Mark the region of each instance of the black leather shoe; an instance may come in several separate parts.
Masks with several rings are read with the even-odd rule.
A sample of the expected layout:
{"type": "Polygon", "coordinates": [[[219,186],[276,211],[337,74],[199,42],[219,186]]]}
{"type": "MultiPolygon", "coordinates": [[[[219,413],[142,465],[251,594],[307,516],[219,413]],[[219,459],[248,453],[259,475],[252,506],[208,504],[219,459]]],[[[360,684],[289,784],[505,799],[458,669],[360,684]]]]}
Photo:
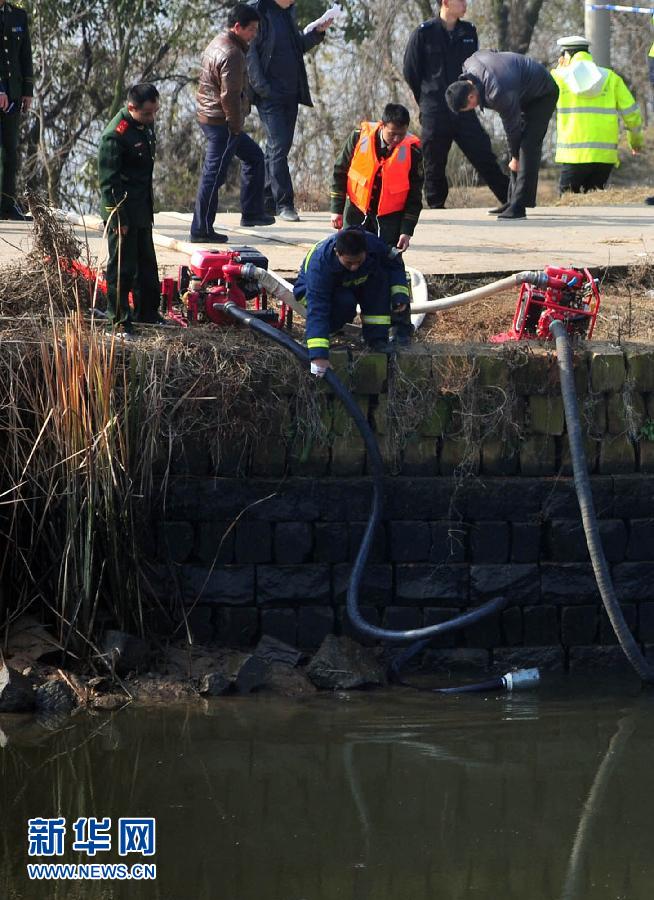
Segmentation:
{"type": "Polygon", "coordinates": [[[24,222],[32,222],[34,217],[24,212],[16,204],[8,209],[3,209],[0,213],[0,219],[5,220],[24,222]]]}
{"type": "Polygon", "coordinates": [[[262,215],[252,218],[241,217],[240,223],[240,227],[248,227],[267,226],[275,224],[275,216],[263,214],[262,215]]]}
{"type": "Polygon", "coordinates": [[[297,222],[301,221],[300,217],[294,207],[282,207],[278,213],[279,217],[284,221],[289,222],[297,222]]]}
{"type": "Polygon", "coordinates": [[[162,326],[168,326],[172,323],[169,320],[159,315],[154,318],[150,319],[140,319],[134,320],[141,324],[145,325],[162,326]]]}
{"type": "Polygon", "coordinates": [[[490,209],[487,211],[488,215],[499,215],[505,211],[510,206],[509,202],[507,202],[490,209]]]}
{"type": "Polygon", "coordinates": [[[227,243],[229,239],[228,236],[220,233],[213,232],[212,234],[190,234],[190,243],[227,243]]]}
{"type": "Polygon", "coordinates": [[[526,211],[525,207],[508,205],[506,209],[496,217],[499,220],[509,220],[526,219],[526,211]]]}

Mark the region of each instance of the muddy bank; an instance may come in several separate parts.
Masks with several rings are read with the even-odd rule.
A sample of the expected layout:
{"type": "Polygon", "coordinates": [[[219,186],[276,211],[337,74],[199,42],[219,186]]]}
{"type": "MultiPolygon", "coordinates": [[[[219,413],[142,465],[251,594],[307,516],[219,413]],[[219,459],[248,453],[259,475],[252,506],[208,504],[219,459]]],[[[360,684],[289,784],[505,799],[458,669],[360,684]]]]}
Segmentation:
{"type": "MultiPolygon", "coordinates": [[[[446,649],[428,648],[410,660],[404,659],[404,648],[364,647],[345,636],[329,635],[314,653],[304,652],[266,635],[254,649],[247,650],[211,645],[191,645],[181,642],[163,647],[117,632],[107,632],[112,650],[102,662],[107,674],[98,674],[94,665],[77,672],[36,660],[26,666],[18,657],[0,666],[0,721],[7,723],[6,714],[31,714],[36,724],[49,731],[64,727],[68,718],[86,711],[92,714],[118,711],[129,706],[150,707],[205,704],[215,698],[247,699],[250,695],[265,694],[299,700],[321,692],[341,695],[354,691],[392,687],[425,691],[483,681],[524,667],[537,668],[546,680],[559,679],[565,675],[564,655],[551,647],[517,648],[494,657],[488,651],[465,648],[446,649]],[[125,653],[114,652],[119,641],[135,642],[125,653]]],[[[604,672],[626,677],[631,672],[619,646],[595,648],[574,663],[575,675],[604,672]]],[[[0,726],[0,749],[3,732],[0,726]]]]}
{"type": "Polygon", "coordinates": [[[382,649],[366,649],[347,637],[328,636],[316,652],[306,653],[271,637],[263,637],[254,649],[244,650],[212,645],[192,645],[182,642],[158,645],[115,630],[105,634],[104,653],[81,670],[64,669],[47,661],[47,655],[31,661],[19,656],[10,659],[0,667],[0,713],[34,713],[41,716],[68,715],[80,709],[112,711],[131,704],[148,705],[186,703],[230,695],[246,695],[263,691],[289,697],[303,697],[320,691],[354,690],[388,685],[388,657],[382,649]]]}

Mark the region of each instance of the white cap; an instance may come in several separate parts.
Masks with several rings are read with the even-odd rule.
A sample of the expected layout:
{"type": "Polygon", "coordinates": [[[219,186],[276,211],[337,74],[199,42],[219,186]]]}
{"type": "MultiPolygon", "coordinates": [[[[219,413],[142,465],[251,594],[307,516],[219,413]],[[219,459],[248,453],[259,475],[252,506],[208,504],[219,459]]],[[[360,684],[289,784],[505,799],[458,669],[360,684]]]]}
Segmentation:
{"type": "Polygon", "coordinates": [[[591,45],[589,39],[581,35],[574,35],[560,38],[556,42],[557,46],[563,50],[567,50],[583,48],[587,48],[591,45]]]}

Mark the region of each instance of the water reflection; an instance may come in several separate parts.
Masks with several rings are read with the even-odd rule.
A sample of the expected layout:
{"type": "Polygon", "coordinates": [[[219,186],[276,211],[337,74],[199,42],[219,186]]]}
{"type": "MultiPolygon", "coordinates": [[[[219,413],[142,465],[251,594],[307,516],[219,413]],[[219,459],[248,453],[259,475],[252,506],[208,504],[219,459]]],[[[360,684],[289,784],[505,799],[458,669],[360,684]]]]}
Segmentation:
{"type": "MultiPolygon", "coordinates": [[[[318,696],[298,703],[262,698],[214,700],[202,709],[130,711],[100,717],[78,716],[55,734],[31,722],[5,717],[0,722],[0,802],[4,821],[0,846],[0,897],[15,900],[38,898],[137,898],[249,900],[454,900],[465,898],[537,900],[641,900],[649,897],[654,869],[649,839],[652,798],[649,761],[652,733],[650,698],[600,686],[585,692],[572,682],[557,692],[512,697],[442,697],[398,691],[344,697],[318,696]],[[71,822],[79,816],[157,816],[156,883],[58,885],[30,885],[25,876],[27,818],[60,816],[71,822]]],[[[67,851],[63,862],[88,861],[67,851]]],[[[102,861],[119,861],[111,852],[102,861]]]]}
{"type": "Polygon", "coordinates": [[[620,763],[629,739],[635,730],[636,716],[630,715],[619,722],[617,731],[612,738],[605,755],[599,766],[589,794],[584,804],[569,860],[561,900],[580,900],[584,895],[585,890],[584,879],[586,863],[590,856],[593,827],[595,820],[600,816],[612,775],[620,763]]]}

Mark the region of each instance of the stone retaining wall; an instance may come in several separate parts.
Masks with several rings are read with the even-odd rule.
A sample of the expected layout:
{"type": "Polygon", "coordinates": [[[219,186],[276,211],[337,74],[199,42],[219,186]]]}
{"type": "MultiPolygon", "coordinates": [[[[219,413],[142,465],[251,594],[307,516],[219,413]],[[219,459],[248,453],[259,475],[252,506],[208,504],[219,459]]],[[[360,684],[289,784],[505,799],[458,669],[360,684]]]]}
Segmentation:
{"type": "MultiPolygon", "coordinates": [[[[564,419],[555,360],[547,349],[483,347],[463,354],[412,351],[390,365],[384,356],[363,356],[353,364],[342,354],[334,360],[376,429],[387,462],[386,507],[362,591],[363,610],[368,619],[391,628],[414,628],[442,620],[500,593],[511,599],[504,613],[466,630],[436,639],[433,646],[459,655],[476,651],[510,661],[516,647],[523,661],[534,648],[548,648],[554,665],[585,658],[589,646],[616,644],[602,607],[589,561],[570,472],[564,419]],[[415,401],[414,426],[391,448],[393,379],[404,378],[415,401]],[[443,372],[465,372],[465,388],[456,394],[444,383],[443,372]],[[429,398],[422,417],[419,405],[429,398]]],[[[255,450],[237,447],[215,467],[208,448],[195,441],[178,460],[157,525],[157,554],[190,607],[195,637],[248,646],[265,633],[306,648],[316,647],[328,632],[350,632],[343,610],[349,571],[360,541],[371,494],[363,445],[325,392],[320,398],[329,441],[297,448],[286,421],[277,440],[255,450]]],[[[635,346],[621,349],[593,345],[576,356],[576,373],[601,534],[627,620],[641,643],[654,645],[654,350],[635,346]]]]}

